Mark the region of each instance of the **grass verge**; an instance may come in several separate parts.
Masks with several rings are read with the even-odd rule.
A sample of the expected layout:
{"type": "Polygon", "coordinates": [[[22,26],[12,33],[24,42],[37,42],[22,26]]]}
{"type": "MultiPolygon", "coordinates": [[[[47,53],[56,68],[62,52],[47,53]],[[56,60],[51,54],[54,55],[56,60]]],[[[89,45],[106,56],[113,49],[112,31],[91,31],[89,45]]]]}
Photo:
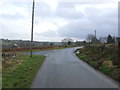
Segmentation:
{"type": "Polygon", "coordinates": [[[32,83],[33,80],[36,74],[43,62],[45,58],[45,56],[37,55],[33,55],[33,57],[29,57],[29,55],[24,55],[20,57],[16,57],[16,59],[14,60],[8,60],[15,63],[10,64],[6,67],[4,67],[2,71],[3,71],[2,74],[2,88],[29,88],[32,83]]]}
{"type": "Polygon", "coordinates": [[[119,69],[115,69],[113,68],[111,69],[104,65],[102,65],[98,67],[98,66],[97,62],[90,60],[87,55],[86,55],[82,53],[83,54],[76,54],[78,58],[79,58],[87,63],[91,66],[105,74],[118,81],[119,83],[118,79],[119,75],[118,73],[119,69]]]}
{"type": "Polygon", "coordinates": [[[89,58],[87,57],[88,56],[82,53],[80,54],[76,54],[78,58],[82,59],[83,60],[91,66],[94,67],[98,66],[97,65],[97,63],[93,61],[89,60],[89,58]]]}
{"type": "Polygon", "coordinates": [[[120,82],[120,69],[117,57],[117,51],[116,47],[107,47],[109,46],[103,48],[103,46],[98,45],[100,46],[94,45],[96,46],[92,46],[88,45],[90,46],[86,46],[83,48],[81,48],[76,51],[77,53],[78,51],[80,52],[76,54],[78,58],[79,58],[87,63],[91,66],[98,70],[107,75],[113,79],[119,82],[120,82]]]}

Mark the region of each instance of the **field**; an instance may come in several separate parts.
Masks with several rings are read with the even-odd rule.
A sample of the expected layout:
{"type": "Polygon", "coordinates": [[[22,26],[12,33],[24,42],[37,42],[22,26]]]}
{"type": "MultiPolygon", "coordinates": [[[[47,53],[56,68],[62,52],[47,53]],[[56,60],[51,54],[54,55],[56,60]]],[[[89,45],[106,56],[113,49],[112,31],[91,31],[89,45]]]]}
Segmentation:
{"type": "Polygon", "coordinates": [[[78,57],[79,58],[82,60],[83,60],[96,69],[97,69],[105,74],[109,76],[117,81],[119,81],[120,83],[120,67],[118,59],[118,49],[117,45],[113,44],[115,45],[111,44],[103,44],[99,45],[87,45],[83,48],[76,50],[80,52],[76,54],[78,57]]]}

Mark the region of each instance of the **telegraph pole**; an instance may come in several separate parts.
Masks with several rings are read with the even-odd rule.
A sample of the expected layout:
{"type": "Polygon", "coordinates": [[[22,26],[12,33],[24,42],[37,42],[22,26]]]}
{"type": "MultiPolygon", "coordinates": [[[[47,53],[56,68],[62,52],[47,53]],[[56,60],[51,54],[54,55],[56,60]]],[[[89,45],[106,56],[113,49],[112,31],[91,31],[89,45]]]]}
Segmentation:
{"type": "Polygon", "coordinates": [[[32,57],[32,53],[33,45],[33,33],[34,21],[34,11],[35,1],[33,0],[32,13],[32,21],[31,34],[31,50],[30,57],[32,57]]]}
{"type": "Polygon", "coordinates": [[[95,32],[95,43],[97,43],[96,33],[96,29],[95,32]]]}

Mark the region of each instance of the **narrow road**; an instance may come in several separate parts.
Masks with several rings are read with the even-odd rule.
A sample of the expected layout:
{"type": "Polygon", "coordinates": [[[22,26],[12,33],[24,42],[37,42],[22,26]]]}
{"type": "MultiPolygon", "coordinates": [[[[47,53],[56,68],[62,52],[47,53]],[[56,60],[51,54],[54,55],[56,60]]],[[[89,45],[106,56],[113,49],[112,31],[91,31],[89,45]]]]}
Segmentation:
{"type": "Polygon", "coordinates": [[[77,48],[67,48],[69,49],[64,49],[56,50],[47,56],[46,59],[41,68],[38,72],[32,84],[31,88],[118,88],[118,85],[116,84],[110,79],[104,75],[94,69],[85,63],[81,60],[79,60],[74,54],[74,50],[77,48]]]}
{"type": "MultiPolygon", "coordinates": [[[[50,53],[56,50],[47,50],[45,51],[39,51],[33,52],[33,55],[42,55],[46,56],[50,53]]],[[[25,52],[22,54],[25,54],[29,55],[31,53],[29,52],[25,52]]]]}

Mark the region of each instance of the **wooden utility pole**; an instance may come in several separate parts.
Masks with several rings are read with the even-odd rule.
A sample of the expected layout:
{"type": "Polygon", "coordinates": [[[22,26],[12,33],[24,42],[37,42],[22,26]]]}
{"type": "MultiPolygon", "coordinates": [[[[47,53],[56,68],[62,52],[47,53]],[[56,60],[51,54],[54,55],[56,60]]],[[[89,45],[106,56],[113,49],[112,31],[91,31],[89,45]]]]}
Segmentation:
{"type": "Polygon", "coordinates": [[[96,29],[95,32],[95,43],[97,43],[96,33],[96,29]]]}
{"type": "Polygon", "coordinates": [[[33,45],[33,33],[34,21],[34,11],[35,1],[33,0],[32,13],[32,21],[31,34],[31,50],[30,57],[32,57],[32,53],[33,45]]]}

